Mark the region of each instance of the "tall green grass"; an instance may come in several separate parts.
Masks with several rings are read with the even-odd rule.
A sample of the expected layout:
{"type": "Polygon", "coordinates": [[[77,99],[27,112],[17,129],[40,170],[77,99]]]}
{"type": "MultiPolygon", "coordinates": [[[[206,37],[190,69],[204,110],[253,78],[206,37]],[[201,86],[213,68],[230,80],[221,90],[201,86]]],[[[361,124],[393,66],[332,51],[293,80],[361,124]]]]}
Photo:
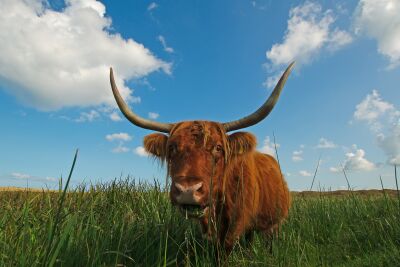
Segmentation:
{"type": "MultiPolygon", "coordinates": [[[[137,183],[129,178],[108,183],[86,186],[82,185],[72,190],[67,190],[77,156],[76,152],[69,176],[63,190],[61,180],[59,191],[25,192],[0,191],[0,266],[220,266],[397,266],[400,261],[400,195],[397,189],[397,198],[387,195],[383,189],[381,195],[361,195],[353,193],[342,196],[322,193],[316,196],[301,194],[294,195],[289,218],[281,227],[271,243],[257,235],[251,245],[239,241],[231,255],[225,255],[212,242],[202,239],[198,223],[186,219],[171,206],[167,194],[156,181],[152,184],[146,183],[137,183]]],[[[397,172],[395,168],[395,177],[397,186],[397,172]]]]}
{"type": "Polygon", "coordinates": [[[225,264],[225,266],[397,266],[400,261],[400,213],[398,199],[388,195],[362,196],[358,195],[336,196],[323,195],[315,196],[307,196],[295,195],[289,218],[279,231],[279,236],[273,240],[272,253],[267,249],[265,240],[257,235],[251,245],[246,245],[242,242],[238,243],[230,257],[217,257],[214,245],[203,239],[197,222],[186,219],[170,205],[168,196],[156,182],[152,184],[140,183],[127,179],[104,184],[98,184],[86,187],[82,186],[65,193],[63,202],[60,207],[60,197],[64,192],[0,192],[0,266],[174,266],[178,265],[195,266],[215,266],[225,264]]]}

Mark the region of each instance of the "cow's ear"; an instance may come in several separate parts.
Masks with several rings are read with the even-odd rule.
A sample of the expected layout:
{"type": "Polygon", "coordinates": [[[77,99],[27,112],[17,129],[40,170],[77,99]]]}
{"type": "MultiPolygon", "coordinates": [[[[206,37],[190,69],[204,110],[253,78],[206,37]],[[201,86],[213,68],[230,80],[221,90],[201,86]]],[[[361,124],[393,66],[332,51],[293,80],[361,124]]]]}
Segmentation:
{"type": "Polygon", "coordinates": [[[158,158],[163,161],[166,157],[166,147],[168,138],[166,135],[159,133],[154,133],[148,135],[144,137],[144,145],[145,151],[158,158]]]}
{"type": "Polygon", "coordinates": [[[233,155],[238,155],[246,153],[252,151],[256,148],[256,142],[257,144],[256,138],[253,134],[246,132],[236,132],[228,136],[230,150],[230,154],[233,155]]]}

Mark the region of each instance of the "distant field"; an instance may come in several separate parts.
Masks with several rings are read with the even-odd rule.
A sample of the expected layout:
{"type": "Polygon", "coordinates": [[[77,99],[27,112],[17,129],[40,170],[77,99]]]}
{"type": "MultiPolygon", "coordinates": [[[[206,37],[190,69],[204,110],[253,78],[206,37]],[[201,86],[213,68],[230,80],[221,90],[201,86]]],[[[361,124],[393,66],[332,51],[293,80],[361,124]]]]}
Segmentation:
{"type": "Polygon", "coordinates": [[[43,191],[43,189],[31,188],[14,187],[0,187],[0,192],[3,191],[15,192],[19,192],[23,191],[22,192],[26,191],[35,192],[39,192],[43,191]]]}
{"type": "Polygon", "coordinates": [[[251,245],[245,245],[243,241],[237,244],[232,254],[226,258],[216,256],[217,251],[212,243],[202,239],[197,223],[185,219],[170,204],[166,194],[157,185],[137,184],[127,181],[121,181],[107,184],[100,184],[85,190],[78,188],[65,195],[65,201],[60,209],[59,200],[62,195],[56,191],[31,190],[26,192],[24,188],[2,188],[0,194],[0,266],[191,266],[394,266],[398,266],[400,259],[400,204],[395,190],[354,191],[312,192],[293,192],[293,203],[288,220],[281,227],[278,238],[273,240],[272,253],[267,249],[264,238],[257,236],[251,245]]]}

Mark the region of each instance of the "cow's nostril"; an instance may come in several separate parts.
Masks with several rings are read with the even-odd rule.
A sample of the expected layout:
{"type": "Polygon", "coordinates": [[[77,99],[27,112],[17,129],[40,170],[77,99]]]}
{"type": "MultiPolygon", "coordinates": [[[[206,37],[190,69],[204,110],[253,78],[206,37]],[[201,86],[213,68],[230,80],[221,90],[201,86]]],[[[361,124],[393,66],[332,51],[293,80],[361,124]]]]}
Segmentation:
{"type": "Polygon", "coordinates": [[[202,192],[203,184],[202,182],[193,185],[187,186],[187,185],[185,186],[179,183],[175,182],[174,184],[176,189],[181,193],[186,192],[184,193],[189,193],[202,192]]]}
{"type": "Polygon", "coordinates": [[[198,187],[196,191],[200,193],[201,193],[205,190],[202,188],[204,188],[202,183],[200,183],[199,189],[198,187]]]}
{"type": "Polygon", "coordinates": [[[181,192],[185,191],[185,187],[180,184],[175,182],[175,184],[174,182],[175,187],[178,191],[178,192],[182,193],[181,192]]]}
{"type": "Polygon", "coordinates": [[[198,183],[194,185],[191,186],[192,190],[195,191],[199,191],[200,189],[201,187],[202,189],[203,183],[201,182],[199,183],[198,183]]]}

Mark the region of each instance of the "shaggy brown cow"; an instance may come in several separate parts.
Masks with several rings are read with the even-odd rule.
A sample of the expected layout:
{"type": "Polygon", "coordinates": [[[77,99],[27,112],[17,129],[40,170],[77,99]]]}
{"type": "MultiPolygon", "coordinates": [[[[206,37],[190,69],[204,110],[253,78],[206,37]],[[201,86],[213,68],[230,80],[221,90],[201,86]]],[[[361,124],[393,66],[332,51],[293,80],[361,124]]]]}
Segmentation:
{"type": "Polygon", "coordinates": [[[119,107],[126,118],[139,127],[163,132],[168,134],[154,133],[144,137],[144,146],[146,151],[167,164],[168,174],[172,178],[170,193],[171,202],[176,206],[188,217],[196,218],[200,221],[203,232],[207,237],[218,240],[227,251],[231,250],[236,240],[243,234],[250,237],[254,230],[262,231],[269,237],[282,221],[287,217],[290,204],[290,197],[287,185],[283,177],[277,162],[273,157],[256,151],[256,137],[249,132],[238,132],[228,135],[227,132],[254,125],[266,117],[274,106],[294,64],[293,62],[285,71],[268,100],[254,113],[246,117],[232,122],[222,123],[207,121],[188,121],[171,124],[155,122],[140,117],[131,111],[120,95],[114,81],[112,69],[110,71],[110,80],[113,93],[119,107]]]}

